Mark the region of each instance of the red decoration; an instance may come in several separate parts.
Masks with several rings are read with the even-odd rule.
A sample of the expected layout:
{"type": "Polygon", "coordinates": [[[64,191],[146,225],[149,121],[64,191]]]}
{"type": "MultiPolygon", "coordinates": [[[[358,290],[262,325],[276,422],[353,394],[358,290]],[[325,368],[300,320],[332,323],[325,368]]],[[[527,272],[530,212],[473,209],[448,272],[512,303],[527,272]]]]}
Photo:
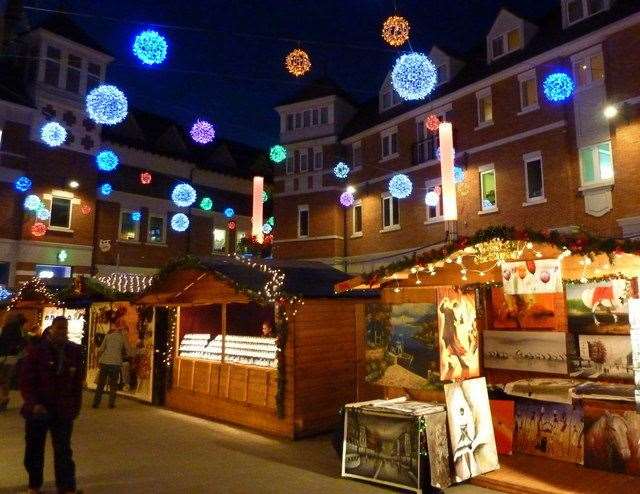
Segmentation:
{"type": "Polygon", "coordinates": [[[144,185],[147,185],[151,184],[152,180],[152,174],[148,172],[142,172],[140,175],[140,183],[144,185]]]}
{"type": "Polygon", "coordinates": [[[41,237],[45,235],[47,231],[47,227],[44,223],[40,222],[36,222],[32,225],[31,230],[31,234],[36,237],[41,237]]]}
{"type": "Polygon", "coordinates": [[[433,133],[437,132],[441,123],[440,118],[437,116],[432,114],[427,117],[425,123],[426,128],[433,133]]]}
{"type": "Polygon", "coordinates": [[[92,211],[92,207],[89,205],[85,203],[84,202],[81,206],[81,211],[83,215],[89,215],[92,211]]]}
{"type": "Polygon", "coordinates": [[[228,222],[228,229],[231,230],[235,230],[237,225],[235,221],[232,220],[228,222]]]}

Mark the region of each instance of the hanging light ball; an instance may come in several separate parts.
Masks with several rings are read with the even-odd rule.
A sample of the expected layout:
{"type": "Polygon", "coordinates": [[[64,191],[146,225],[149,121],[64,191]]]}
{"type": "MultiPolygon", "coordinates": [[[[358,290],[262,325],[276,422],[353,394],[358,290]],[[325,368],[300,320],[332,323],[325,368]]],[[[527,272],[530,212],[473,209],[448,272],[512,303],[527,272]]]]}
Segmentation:
{"type": "Polygon", "coordinates": [[[36,211],[36,218],[39,220],[44,221],[48,221],[50,218],[51,214],[49,209],[47,208],[42,204],[41,204],[36,211]]]}
{"type": "Polygon", "coordinates": [[[205,211],[210,211],[213,207],[213,202],[211,198],[207,197],[203,197],[200,202],[200,208],[205,211]]]}
{"type": "Polygon", "coordinates": [[[56,147],[62,145],[66,141],[67,137],[67,132],[65,128],[57,122],[48,122],[41,127],[40,134],[41,140],[46,144],[51,147],[56,147]]]}
{"type": "Polygon", "coordinates": [[[99,152],[96,156],[96,163],[99,170],[107,172],[110,172],[116,169],[119,164],[119,157],[114,151],[110,150],[104,150],[99,152]]]}
{"type": "Polygon", "coordinates": [[[152,180],[152,174],[148,172],[142,172],[139,177],[141,185],[147,185],[151,184],[152,180]]]}
{"type": "Polygon", "coordinates": [[[14,182],[15,189],[21,192],[26,192],[31,189],[32,185],[32,181],[27,177],[25,176],[21,176],[14,182]]]}
{"type": "Polygon", "coordinates": [[[400,97],[406,100],[420,100],[426,98],[435,88],[437,81],[437,71],[435,66],[427,56],[421,53],[402,54],[396,61],[392,71],[392,84],[394,89],[400,97]]]}
{"type": "Polygon", "coordinates": [[[440,199],[438,193],[434,191],[429,191],[425,196],[425,201],[426,205],[430,207],[434,207],[438,204],[440,199]]]}
{"type": "Polygon", "coordinates": [[[98,124],[113,125],[120,123],[126,118],[128,111],[128,102],[126,97],[122,91],[115,86],[102,84],[93,89],[86,97],[86,107],[87,113],[92,120],[98,124]]]}
{"type": "Polygon", "coordinates": [[[166,59],[168,46],[165,38],[157,32],[153,30],[146,30],[136,36],[133,45],[133,53],[145,64],[149,65],[160,64],[166,59]]]}
{"type": "Polygon", "coordinates": [[[270,216],[267,220],[267,223],[271,225],[271,226],[275,226],[275,218],[274,216],[270,216]]]}
{"type": "Polygon", "coordinates": [[[215,131],[214,126],[210,123],[206,121],[198,119],[191,128],[190,133],[191,137],[194,141],[199,144],[206,144],[210,143],[214,140],[215,136],[215,131]]]}
{"type": "Polygon", "coordinates": [[[335,176],[339,179],[346,179],[350,172],[350,167],[346,164],[343,162],[339,162],[334,166],[333,171],[335,176]]]}
{"type": "Polygon", "coordinates": [[[24,201],[24,208],[30,211],[37,211],[38,209],[42,204],[42,202],[38,196],[34,194],[31,194],[26,197],[24,201]]]}
{"type": "Polygon", "coordinates": [[[110,183],[103,183],[100,187],[99,189],[102,196],[108,196],[112,193],[113,189],[110,183]]]}
{"type": "Polygon", "coordinates": [[[233,218],[235,215],[235,211],[233,208],[229,207],[224,210],[224,214],[226,218],[233,218]]]}
{"type": "Polygon", "coordinates": [[[395,15],[387,18],[383,24],[382,31],[382,37],[390,46],[398,47],[404,44],[409,38],[410,24],[404,17],[395,15]]]}
{"type": "Polygon", "coordinates": [[[340,198],[340,202],[343,207],[349,207],[353,205],[355,201],[354,195],[347,191],[341,194],[340,198]]]}
{"type": "Polygon", "coordinates": [[[285,161],[287,156],[287,151],[285,147],[281,145],[275,145],[270,148],[270,158],[274,163],[279,164],[285,161]]]}
{"type": "Polygon", "coordinates": [[[139,211],[135,211],[131,213],[131,217],[132,221],[137,222],[139,222],[141,219],[141,214],[139,211]]]}
{"type": "Polygon", "coordinates": [[[549,74],[543,81],[543,91],[547,99],[552,102],[561,102],[566,100],[571,97],[575,90],[575,84],[572,77],[566,73],[562,72],[549,74]]]}
{"type": "Polygon", "coordinates": [[[190,223],[189,219],[186,214],[182,213],[177,213],[172,216],[171,221],[171,226],[174,231],[179,232],[185,232],[188,228],[190,223]]]}
{"type": "Polygon", "coordinates": [[[273,226],[268,223],[266,223],[262,225],[262,230],[263,234],[268,235],[273,231],[273,226]]]}
{"type": "Polygon", "coordinates": [[[188,207],[192,205],[196,200],[197,196],[196,190],[190,185],[185,183],[181,183],[176,185],[172,192],[171,196],[172,200],[177,206],[182,207],[188,207]]]}
{"type": "Polygon", "coordinates": [[[407,175],[403,174],[396,174],[390,180],[388,189],[391,195],[395,198],[402,199],[406,198],[410,196],[412,192],[412,183],[410,179],[407,175]]]}
{"type": "Polygon", "coordinates": [[[296,48],[287,55],[285,59],[285,65],[288,71],[293,75],[299,78],[311,70],[311,63],[309,55],[302,49],[296,48]]]}
{"type": "Polygon", "coordinates": [[[229,230],[235,230],[237,226],[237,225],[236,221],[232,220],[228,222],[227,226],[229,230]]]}
{"type": "Polygon", "coordinates": [[[425,122],[426,129],[433,133],[437,132],[441,123],[441,121],[439,117],[433,114],[428,116],[425,122]]]}
{"type": "Polygon", "coordinates": [[[44,223],[40,221],[37,221],[32,225],[31,230],[31,234],[36,237],[41,237],[45,235],[47,231],[47,227],[44,223]]]}
{"type": "Polygon", "coordinates": [[[456,184],[458,184],[464,182],[465,176],[465,174],[463,168],[459,166],[454,166],[454,180],[456,184]]]}

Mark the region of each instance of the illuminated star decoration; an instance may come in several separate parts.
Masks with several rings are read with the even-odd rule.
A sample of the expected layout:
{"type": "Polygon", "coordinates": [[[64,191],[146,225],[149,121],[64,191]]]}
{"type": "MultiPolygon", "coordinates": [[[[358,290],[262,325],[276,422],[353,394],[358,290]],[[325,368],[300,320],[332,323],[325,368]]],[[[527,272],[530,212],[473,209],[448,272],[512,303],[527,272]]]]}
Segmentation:
{"type": "Polygon", "coordinates": [[[135,211],[131,213],[131,217],[132,221],[137,222],[139,222],[141,218],[141,214],[139,211],[135,211]]]}
{"type": "Polygon", "coordinates": [[[210,211],[213,207],[213,202],[211,198],[207,197],[203,197],[201,201],[200,202],[200,208],[205,211],[210,211]]]}
{"type": "Polygon", "coordinates": [[[262,230],[263,234],[267,235],[271,233],[273,229],[273,226],[268,223],[266,223],[262,225],[262,230]]]}
{"type": "Polygon", "coordinates": [[[51,214],[49,209],[48,209],[42,204],[37,208],[36,213],[36,218],[42,221],[46,221],[50,219],[51,214]]]}
{"type": "Polygon", "coordinates": [[[340,201],[341,205],[345,207],[349,207],[352,206],[355,200],[353,194],[349,192],[343,192],[340,197],[340,201]]]}
{"type": "Polygon", "coordinates": [[[96,162],[97,166],[101,171],[110,172],[116,169],[119,164],[119,159],[116,153],[110,150],[104,150],[99,152],[96,156],[96,162]]]}
{"type": "Polygon", "coordinates": [[[100,187],[100,191],[101,195],[105,196],[109,196],[112,192],[113,191],[112,186],[108,183],[103,183],[100,187]]]}
{"type": "Polygon", "coordinates": [[[287,55],[285,59],[285,65],[288,71],[293,75],[297,77],[300,77],[307,73],[311,68],[311,63],[309,55],[302,49],[296,48],[287,55]]]}
{"type": "Polygon", "coordinates": [[[420,100],[426,98],[435,88],[437,81],[437,71],[435,66],[427,56],[421,53],[402,54],[396,61],[392,71],[392,84],[394,89],[400,97],[406,100],[420,100]]]}
{"type": "Polygon", "coordinates": [[[465,178],[465,174],[463,169],[459,166],[454,166],[454,180],[456,184],[463,182],[465,178]]]}
{"type": "Polygon", "coordinates": [[[198,144],[207,144],[213,141],[215,137],[215,130],[212,124],[206,121],[198,119],[193,125],[190,131],[191,138],[198,144]]]}
{"type": "Polygon", "coordinates": [[[333,170],[335,176],[339,179],[345,179],[348,175],[350,171],[350,169],[348,165],[343,162],[338,162],[335,166],[333,170]]]}
{"type": "Polygon", "coordinates": [[[224,214],[226,218],[233,218],[235,215],[235,211],[233,208],[229,207],[224,210],[224,214]]]}
{"type": "Polygon", "coordinates": [[[146,30],[136,36],[133,45],[133,53],[145,64],[149,65],[160,64],[166,59],[168,46],[165,38],[157,32],[152,30],[146,30]]]}
{"type": "Polygon", "coordinates": [[[40,133],[40,137],[44,143],[51,147],[56,147],[62,145],[66,141],[67,137],[67,131],[63,126],[56,122],[48,122],[42,126],[40,133]]]}
{"type": "Polygon", "coordinates": [[[41,237],[45,235],[47,231],[47,226],[43,223],[39,221],[37,221],[32,225],[31,230],[31,234],[36,237],[41,237]]]}
{"type": "Polygon", "coordinates": [[[547,99],[552,102],[561,102],[566,100],[571,97],[575,89],[575,84],[571,76],[563,72],[549,74],[543,81],[543,91],[547,99]]]}
{"type": "Polygon", "coordinates": [[[37,211],[38,209],[42,204],[41,200],[40,199],[37,195],[33,194],[31,194],[26,197],[24,201],[24,208],[30,211],[37,211]]]}
{"type": "Polygon", "coordinates": [[[270,150],[270,158],[273,162],[278,164],[284,162],[287,156],[287,152],[285,147],[281,145],[274,145],[270,150]]]}
{"type": "Polygon", "coordinates": [[[404,174],[396,174],[390,180],[388,189],[391,195],[395,198],[402,199],[406,198],[410,196],[412,192],[412,183],[408,176],[404,174]]]}
{"type": "Polygon", "coordinates": [[[26,192],[31,189],[32,185],[32,181],[27,177],[26,176],[22,176],[17,179],[16,180],[14,184],[16,189],[17,190],[21,192],[26,192]]]}
{"type": "Polygon", "coordinates": [[[152,180],[152,174],[148,172],[142,172],[140,175],[140,183],[144,185],[148,185],[151,184],[152,180]]]}
{"type": "Polygon", "coordinates": [[[171,196],[172,200],[177,206],[182,207],[188,207],[192,205],[196,200],[197,194],[194,188],[190,185],[185,183],[180,184],[176,185],[172,192],[171,196]]]}
{"type": "Polygon", "coordinates": [[[189,219],[184,213],[177,213],[172,216],[171,221],[171,226],[174,231],[179,232],[183,232],[187,230],[190,224],[189,219]]]}
{"type": "Polygon", "coordinates": [[[396,47],[403,45],[409,38],[410,24],[404,17],[394,15],[387,18],[383,24],[382,33],[383,39],[390,45],[396,47]]]}
{"type": "Polygon", "coordinates": [[[103,84],[93,89],[86,97],[86,107],[87,113],[92,120],[98,124],[113,125],[120,123],[125,119],[128,113],[128,102],[126,97],[122,91],[115,86],[103,84]]]}
{"type": "Polygon", "coordinates": [[[432,207],[436,207],[439,202],[439,196],[437,192],[433,191],[428,191],[425,197],[425,202],[427,206],[432,207]]]}

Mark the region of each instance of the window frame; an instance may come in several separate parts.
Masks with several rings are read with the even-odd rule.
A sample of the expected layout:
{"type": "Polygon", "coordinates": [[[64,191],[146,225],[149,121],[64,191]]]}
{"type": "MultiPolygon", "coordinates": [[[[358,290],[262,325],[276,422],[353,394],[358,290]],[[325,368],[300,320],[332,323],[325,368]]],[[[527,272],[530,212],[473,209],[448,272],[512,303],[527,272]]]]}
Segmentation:
{"type": "Polygon", "coordinates": [[[584,91],[596,86],[605,84],[606,74],[605,62],[602,47],[603,46],[599,45],[571,56],[572,71],[576,86],[576,92],[584,91]],[[602,77],[597,79],[593,79],[593,72],[592,59],[598,56],[602,59],[602,77]],[[586,76],[586,80],[584,84],[580,84],[581,79],[580,75],[584,72],[586,76]]]}
{"type": "Polygon", "coordinates": [[[64,90],[71,93],[76,94],[80,94],[82,90],[84,61],[82,57],[79,56],[72,53],[67,53],[65,59],[65,73],[64,90]],[[77,81],[77,90],[69,89],[69,76],[70,72],[75,72],[78,78],[77,81]],[[72,65],[70,62],[72,57],[76,58],[79,62],[79,66],[72,65]]]}
{"type": "Polygon", "coordinates": [[[581,189],[611,185],[615,183],[615,164],[612,150],[611,141],[609,140],[586,146],[581,147],[578,151],[581,185],[581,189]],[[611,164],[613,172],[613,177],[602,179],[602,171],[600,163],[600,158],[598,150],[599,146],[604,144],[607,144],[611,158],[611,164]],[[587,149],[591,149],[593,157],[594,173],[595,179],[589,182],[585,182],[584,177],[582,151],[587,149]]]}
{"type": "Polygon", "coordinates": [[[118,234],[118,242],[131,243],[140,243],[140,225],[141,221],[133,222],[136,226],[136,234],[134,239],[126,239],[122,238],[122,228],[123,224],[122,220],[125,213],[130,215],[137,210],[131,209],[122,209],[121,207],[119,215],[118,234]]]}
{"type": "Polygon", "coordinates": [[[318,125],[328,125],[330,124],[329,107],[327,106],[322,106],[324,107],[320,107],[320,124],[318,125]]]}
{"type": "Polygon", "coordinates": [[[396,197],[395,199],[390,193],[386,192],[381,194],[381,220],[382,226],[381,233],[399,230],[401,227],[399,213],[399,201],[396,197]],[[386,203],[390,204],[389,215],[389,224],[385,226],[385,219],[386,203]],[[394,218],[397,218],[397,222],[394,222],[394,218]]]}
{"type": "Polygon", "coordinates": [[[352,237],[362,237],[364,233],[363,234],[364,226],[364,221],[362,205],[362,200],[359,199],[355,201],[352,207],[352,237]],[[358,231],[356,228],[356,210],[359,209],[360,213],[360,228],[358,231]]]}
{"type": "MultiPolygon", "coordinates": [[[[425,224],[432,224],[439,223],[444,221],[444,213],[443,200],[442,193],[440,193],[440,200],[436,206],[430,206],[425,203],[426,210],[425,215],[425,224]],[[436,208],[436,214],[433,216],[430,215],[430,209],[434,207],[436,208]]],[[[442,187],[442,181],[440,177],[436,178],[425,180],[426,193],[433,191],[438,187],[442,187]]]]}
{"type": "Polygon", "coordinates": [[[399,157],[398,146],[398,131],[397,127],[391,127],[380,132],[380,161],[385,161],[393,159],[399,157]],[[385,138],[388,138],[388,149],[389,153],[385,155],[384,150],[385,147],[384,142],[385,138]],[[395,140],[395,152],[393,147],[394,142],[395,140]]]}
{"type": "Polygon", "coordinates": [[[299,165],[299,169],[300,173],[305,173],[309,171],[309,168],[308,153],[306,149],[301,149],[298,153],[299,165]],[[304,168],[303,165],[303,160],[304,162],[304,168]],[[303,159],[304,156],[304,161],[303,159]]]}
{"type": "Polygon", "coordinates": [[[352,155],[351,153],[353,168],[357,167],[362,166],[362,141],[358,140],[360,141],[353,142],[351,147],[352,155]],[[358,154],[356,157],[356,150],[358,150],[358,154]]]}
{"type": "Polygon", "coordinates": [[[430,115],[434,115],[439,118],[441,122],[446,121],[446,110],[442,110],[437,112],[432,112],[427,115],[422,115],[416,119],[416,155],[423,154],[424,159],[419,159],[420,157],[416,156],[416,160],[421,164],[432,162],[437,162],[436,150],[439,146],[439,132],[431,132],[426,129],[426,120],[430,115]]]}
{"type": "Polygon", "coordinates": [[[494,164],[490,164],[484,165],[478,168],[479,177],[480,193],[480,209],[479,213],[484,214],[494,212],[498,210],[497,191],[497,175],[494,164]],[[484,202],[484,198],[485,194],[484,189],[483,175],[491,173],[494,175],[494,190],[495,196],[494,205],[490,207],[485,207],[484,202]]]}
{"type": "Polygon", "coordinates": [[[42,82],[52,87],[61,88],[62,66],[62,61],[64,57],[64,54],[62,49],[48,43],[44,44],[44,60],[42,76],[42,82]],[[53,84],[47,81],[47,68],[49,61],[57,65],[57,83],[53,84]],[[56,59],[49,56],[49,48],[59,51],[59,57],[56,59]]]}
{"type": "MultiPolygon", "coordinates": [[[[491,86],[476,92],[476,110],[477,114],[476,121],[477,125],[475,130],[493,125],[494,121],[492,94],[491,86]],[[491,120],[480,120],[481,112],[481,101],[483,101],[488,98],[489,98],[491,105],[491,120]]],[[[483,110],[484,113],[484,107],[483,110]]]]}
{"type": "Polygon", "coordinates": [[[167,228],[167,224],[166,215],[159,213],[148,213],[147,224],[147,238],[146,243],[153,245],[162,246],[167,246],[167,233],[166,235],[167,228]],[[161,241],[155,241],[151,240],[150,236],[151,228],[151,222],[152,218],[159,219],[163,220],[162,221],[161,241]]]}
{"type": "Polygon", "coordinates": [[[522,48],[522,31],[521,27],[516,27],[491,38],[490,44],[491,56],[491,60],[493,61],[517,51],[522,48]],[[509,46],[508,37],[513,32],[518,32],[518,45],[510,50],[509,46]],[[495,42],[499,40],[502,48],[502,52],[500,54],[496,55],[494,50],[495,42]]]}
{"type": "Polygon", "coordinates": [[[611,4],[609,0],[603,0],[603,8],[595,13],[591,11],[589,0],[565,0],[562,2],[563,20],[565,28],[570,27],[591,17],[611,9],[611,4]],[[569,4],[575,2],[580,4],[582,11],[582,16],[572,21],[569,17],[569,4]]]}
{"type": "Polygon", "coordinates": [[[518,80],[520,100],[520,106],[521,110],[518,115],[522,114],[537,110],[540,108],[540,96],[538,91],[537,74],[535,68],[528,71],[518,75],[518,80]],[[534,104],[530,104],[525,107],[524,95],[525,97],[524,84],[528,82],[533,80],[533,85],[535,89],[536,100],[534,104]]]}
{"type": "Polygon", "coordinates": [[[541,151],[535,151],[523,155],[523,165],[525,184],[525,205],[535,204],[542,202],[546,202],[546,194],[544,180],[544,164],[541,151]],[[529,164],[536,162],[540,162],[541,190],[541,195],[531,197],[530,192],[528,168],[529,164]]]}
{"type": "Polygon", "coordinates": [[[310,218],[309,207],[306,203],[302,205],[298,205],[297,210],[297,238],[309,238],[310,234],[310,218]],[[301,213],[306,211],[306,218],[307,216],[306,222],[307,230],[305,234],[302,234],[301,229],[301,213]]]}
{"type": "Polygon", "coordinates": [[[295,158],[293,155],[289,155],[289,151],[287,151],[287,156],[285,164],[285,171],[286,175],[291,175],[295,173],[295,158]]]}
{"type": "Polygon", "coordinates": [[[64,200],[69,202],[68,226],[52,225],[51,222],[53,215],[52,213],[48,221],[48,229],[54,231],[60,231],[67,232],[72,231],[73,211],[73,207],[74,197],[72,196],[57,194],[55,192],[51,194],[50,205],[49,211],[53,213],[53,203],[55,199],[64,200]]]}
{"type": "Polygon", "coordinates": [[[318,146],[313,148],[313,156],[314,154],[313,163],[313,170],[322,170],[324,167],[324,155],[322,146],[318,146]]]}
{"type": "Polygon", "coordinates": [[[294,131],[295,117],[293,113],[287,113],[285,117],[285,131],[290,132],[294,131]]]}

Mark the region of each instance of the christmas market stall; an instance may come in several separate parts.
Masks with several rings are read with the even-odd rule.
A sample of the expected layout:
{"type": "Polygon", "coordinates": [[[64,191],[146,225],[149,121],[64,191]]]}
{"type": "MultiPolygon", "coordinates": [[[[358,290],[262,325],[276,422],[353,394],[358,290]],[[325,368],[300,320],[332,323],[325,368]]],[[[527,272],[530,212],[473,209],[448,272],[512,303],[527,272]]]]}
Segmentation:
{"type": "Polygon", "coordinates": [[[250,258],[220,256],[203,259],[191,257],[174,262],[161,271],[152,287],[135,302],[142,307],[156,307],[156,313],[168,314],[170,333],[167,348],[156,348],[163,354],[170,377],[165,402],[169,408],[208,418],[234,423],[279,436],[294,438],[331,429],[338,423],[337,410],[356,396],[356,318],[364,297],[377,295],[371,290],[336,296],[333,286],[349,276],[322,263],[295,261],[255,261],[250,258]]]}

